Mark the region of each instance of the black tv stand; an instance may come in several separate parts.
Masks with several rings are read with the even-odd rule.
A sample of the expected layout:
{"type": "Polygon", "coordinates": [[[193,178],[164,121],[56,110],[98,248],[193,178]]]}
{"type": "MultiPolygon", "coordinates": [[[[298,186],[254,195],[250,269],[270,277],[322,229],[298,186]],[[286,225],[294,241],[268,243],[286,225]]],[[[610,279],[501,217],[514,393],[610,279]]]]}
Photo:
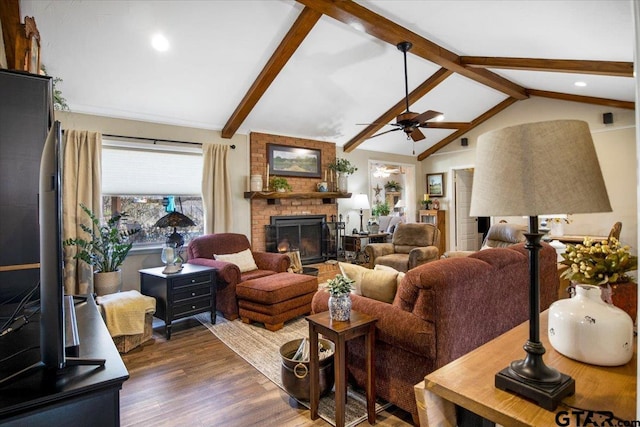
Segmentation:
{"type": "Polygon", "coordinates": [[[106,359],[94,359],[84,358],[67,357],[65,360],[65,367],[78,366],[104,366],[106,362],[106,359]]]}
{"type": "Polygon", "coordinates": [[[1,426],[35,426],[50,427],[53,419],[56,425],[83,426],[90,418],[92,426],[118,426],[120,414],[119,405],[119,392],[129,375],[93,299],[89,297],[86,301],[76,305],[78,335],[81,343],[79,358],[67,358],[66,368],[59,370],[48,369],[40,362],[39,339],[39,321],[31,322],[20,329],[19,333],[7,334],[0,342],[0,359],[22,349],[30,349],[0,365],[0,378],[12,376],[0,386],[0,422],[1,426]]]}

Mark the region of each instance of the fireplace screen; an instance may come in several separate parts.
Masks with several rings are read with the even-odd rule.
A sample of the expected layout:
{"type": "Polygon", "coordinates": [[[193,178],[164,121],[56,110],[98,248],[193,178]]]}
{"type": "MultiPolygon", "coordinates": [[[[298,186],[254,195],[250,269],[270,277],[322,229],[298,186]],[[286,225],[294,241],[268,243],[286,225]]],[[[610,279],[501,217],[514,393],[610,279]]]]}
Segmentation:
{"type": "Polygon", "coordinates": [[[337,235],[335,226],[330,226],[334,223],[326,223],[326,215],[300,215],[296,216],[272,216],[270,220],[271,224],[266,226],[266,251],[271,252],[284,252],[299,251],[302,264],[308,264],[322,262],[330,258],[336,258],[337,250],[337,235]]]}

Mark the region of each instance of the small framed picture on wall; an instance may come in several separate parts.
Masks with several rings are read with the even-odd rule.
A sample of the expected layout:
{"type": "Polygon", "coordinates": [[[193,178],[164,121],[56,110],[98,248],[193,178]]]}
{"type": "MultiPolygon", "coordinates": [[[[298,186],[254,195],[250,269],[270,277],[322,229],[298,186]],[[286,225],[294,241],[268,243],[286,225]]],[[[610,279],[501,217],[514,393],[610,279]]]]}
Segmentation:
{"type": "Polygon", "coordinates": [[[427,190],[428,194],[432,197],[444,197],[444,173],[436,173],[432,174],[427,174],[426,177],[427,190]]]}

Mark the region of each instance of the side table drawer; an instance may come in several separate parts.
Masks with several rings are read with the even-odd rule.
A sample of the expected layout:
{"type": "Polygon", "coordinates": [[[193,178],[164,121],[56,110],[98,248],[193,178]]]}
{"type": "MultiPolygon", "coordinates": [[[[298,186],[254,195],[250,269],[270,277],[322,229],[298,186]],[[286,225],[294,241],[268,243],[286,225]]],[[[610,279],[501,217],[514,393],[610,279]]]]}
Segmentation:
{"type": "Polygon", "coordinates": [[[189,286],[197,284],[208,284],[211,282],[211,278],[210,274],[202,274],[198,275],[193,275],[189,277],[183,278],[176,278],[172,281],[172,285],[173,289],[179,288],[185,286],[189,286]]]}
{"type": "Polygon", "coordinates": [[[211,306],[211,298],[207,297],[207,298],[196,299],[188,302],[176,303],[173,308],[173,317],[174,319],[182,317],[204,311],[209,311],[211,306]]]}
{"type": "Polygon", "coordinates": [[[174,293],[174,304],[180,304],[182,301],[198,297],[207,296],[207,297],[211,295],[211,288],[210,284],[205,284],[207,285],[203,285],[185,288],[181,288],[174,293]]]}

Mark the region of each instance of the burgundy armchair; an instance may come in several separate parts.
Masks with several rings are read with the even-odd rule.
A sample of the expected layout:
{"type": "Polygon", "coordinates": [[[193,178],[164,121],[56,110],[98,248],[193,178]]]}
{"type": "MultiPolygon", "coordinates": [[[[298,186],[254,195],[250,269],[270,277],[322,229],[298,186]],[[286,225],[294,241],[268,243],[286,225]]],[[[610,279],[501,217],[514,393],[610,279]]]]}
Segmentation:
{"type": "Polygon", "coordinates": [[[290,265],[290,259],[287,254],[252,251],[253,257],[258,269],[241,273],[239,267],[235,264],[214,259],[214,254],[232,254],[251,248],[250,242],[245,235],[233,233],[217,233],[197,237],[188,244],[188,263],[202,265],[217,268],[216,308],[226,319],[235,320],[239,315],[236,293],[236,285],[245,281],[282,272],[286,272],[290,265]]]}

